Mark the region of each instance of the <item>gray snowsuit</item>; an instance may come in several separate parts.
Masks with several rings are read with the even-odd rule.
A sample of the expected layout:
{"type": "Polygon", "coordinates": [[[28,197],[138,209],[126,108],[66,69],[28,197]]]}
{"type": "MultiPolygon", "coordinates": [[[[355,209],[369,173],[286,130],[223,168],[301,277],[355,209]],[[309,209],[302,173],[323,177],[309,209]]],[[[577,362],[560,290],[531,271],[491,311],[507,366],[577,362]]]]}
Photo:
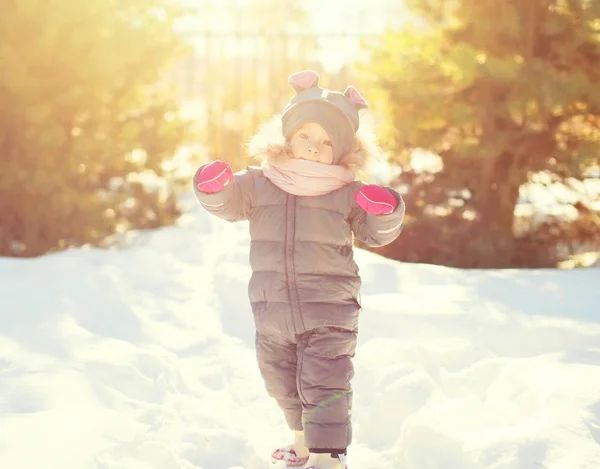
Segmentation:
{"type": "Polygon", "coordinates": [[[266,178],[260,168],[251,167],[235,175],[235,180],[220,193],[208,194],[195,190],[198,200],[207,211],[227,221],[249,220],[250,242],[250,264],[253,272],[249,283],[248,292],[256,326],[256,348],[259,367],[268,392],[279,404],[291,429],[305,431],[306,445],[314,452],[330,452],[347,449],[352,439],[350,414],[352,398],[351,381],[353,374],[352,358],[355,353],[360,305],[358,300],[361,283],[357,266],[353,258],[353,234],[368,246],[381,246],[392,242],[401,232],[404,214],[404,204],[399,194],[393,191],[399,203],[395,213],[379,216],[369,215],[355,202],[354,193],[364,184],[357,181],[328,194],[320,196],[296,196],[286,193],[266,178]]]}

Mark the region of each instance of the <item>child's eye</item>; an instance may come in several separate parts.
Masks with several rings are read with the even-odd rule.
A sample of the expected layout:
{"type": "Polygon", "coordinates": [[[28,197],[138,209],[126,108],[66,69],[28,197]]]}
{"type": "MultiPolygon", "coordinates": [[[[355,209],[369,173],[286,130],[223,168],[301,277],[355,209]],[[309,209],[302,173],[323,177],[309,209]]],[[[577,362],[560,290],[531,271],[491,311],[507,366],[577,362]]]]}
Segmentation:
{"type": "Polygon", "coordinates": [[[304,139],[308,139],[308,135],[305,133],[301,133],[300,132],[299,137],[304,139]]]}
{"type": "Polygon", "coordinates": [[[332,142],[329,140],[325,140],[324,143],[326,146],[330,146],[330,147],[332,146],[332,142]]]}

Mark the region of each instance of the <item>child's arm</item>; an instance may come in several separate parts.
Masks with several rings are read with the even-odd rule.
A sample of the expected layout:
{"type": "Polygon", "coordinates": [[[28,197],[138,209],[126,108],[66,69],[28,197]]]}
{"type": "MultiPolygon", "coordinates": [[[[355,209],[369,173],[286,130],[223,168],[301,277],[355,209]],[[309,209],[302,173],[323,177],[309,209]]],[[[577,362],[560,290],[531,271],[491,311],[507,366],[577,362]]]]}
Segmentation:
{"type": "Polygon", "coordinates": [[[250,214],[253,184],[252,174],[246,170],[234,174],[228,164],[222,161],[217,160],[200,167],[194,176],[193,183],[195,195],[202,206],[209,212],[225,220],[232,222],[248,219],[250,214]]]}
{"type": "Polygon", "coordinates": [[[371,185],[363,185],[354,195],[354,202],[349,219],[353,232],[358,239],[369,247],[379,247],[389,244],[397,238],[402,230],[405,210],[405,205],[400,195],[392,189],[371,185]]]}

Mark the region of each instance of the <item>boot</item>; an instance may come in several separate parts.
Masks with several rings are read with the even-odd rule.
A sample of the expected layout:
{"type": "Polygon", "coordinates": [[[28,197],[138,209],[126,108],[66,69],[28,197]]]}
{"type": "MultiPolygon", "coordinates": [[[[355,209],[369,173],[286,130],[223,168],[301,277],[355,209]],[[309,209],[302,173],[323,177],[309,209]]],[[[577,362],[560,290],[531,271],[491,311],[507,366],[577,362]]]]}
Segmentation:
{"type": "Polygon", "coordinates": [[[277,449],[272,453],[272,458],[273,462],[284,461],[288,467],[296,467],[305,465],[309,458],[309,451],[305,444],[303,431],[294,431],[294,440],[293,444],[277,449]]]}
{"type": "Polygon", "coordinates": [[[342,454],[335,455],[327,454],[317,454],[311,453],[305,469],[348,469],[346,462],[346,455],[342,454]]]}

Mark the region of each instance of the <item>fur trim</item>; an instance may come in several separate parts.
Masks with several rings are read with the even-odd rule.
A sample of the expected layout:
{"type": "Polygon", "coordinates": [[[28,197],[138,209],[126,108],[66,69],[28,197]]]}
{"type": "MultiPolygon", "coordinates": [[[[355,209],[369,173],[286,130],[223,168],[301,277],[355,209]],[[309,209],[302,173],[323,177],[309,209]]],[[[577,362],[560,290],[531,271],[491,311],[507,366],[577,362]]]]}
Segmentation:
{"type": "MultiPolygon", "coordinates": [[[[281,162],[291,158],[290,148],[282,133],[281,116],[277,115],[267,121],[261,128],[252,138],[248,144],[248,151],[249,157],[261,163],[272,159],[281,162]]],[[[344,155],[339,163],[339,165],[358,173],[366,168],[371,159],[381,159],[382,152],[377,143],[374,133],[361,124],[359,130],[355,136],[354,147],[348,154],[344,155]]]]}

